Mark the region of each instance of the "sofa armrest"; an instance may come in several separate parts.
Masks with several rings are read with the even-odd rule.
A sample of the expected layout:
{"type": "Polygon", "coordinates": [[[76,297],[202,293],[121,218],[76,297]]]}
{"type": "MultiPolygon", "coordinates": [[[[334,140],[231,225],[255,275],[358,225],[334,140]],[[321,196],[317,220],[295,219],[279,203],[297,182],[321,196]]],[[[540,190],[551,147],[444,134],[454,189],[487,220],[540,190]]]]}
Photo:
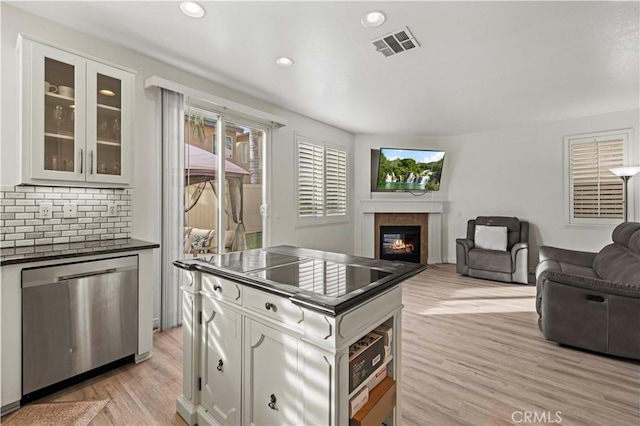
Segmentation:
{"type": "Polygon", "coordinates": [[[515,260],[519,251],[524,250],[528,252],[529,244],[525,242],[519,242],[514,245],[511,250],[512,261],[515,262],[515,260]]]}
{"type": "Polygon", "coordinates": [[[558,283],[588,290],[596,292],[634,298],[640,298],[640,287],[636,285],[609,281],[596,278],[570,274],[554,271],[544,271],[541,275],[541,287],[537,290],[542,291],[550,283],[558,283]]]}
{"type": "Polygon", "coordinates": [[[528,284],[528,268],[529,246],[528,242],[521,242],[514,245],[511,250],[512,270],[512,281],[517,283],[528,284]]]}
{"type": "Polygon", "coordinates": [[[475,245],[473,241],[469,239],[465,239],[459,238],[457,239],[456,240],[456,244],[461,246],[464,247],[465,253],[468,254],[469,250],[473,249],[475,245]]]}
{"type": "Polygon", "coordinates": [[[539,252],[539,261],[542,262],[548,259],[553,261],[587,267],[591,267],[597,254],[598,253],[569,250],[548,246],[541,246],[539,252]]]}
{"type": "Polygon", "coordinates": [[[464,275],[468,275],[468,258],[469,252],[474,246],[474,242],[469,239],[460,238],[456,240],[456,270],[458,274],[464,275]]]}

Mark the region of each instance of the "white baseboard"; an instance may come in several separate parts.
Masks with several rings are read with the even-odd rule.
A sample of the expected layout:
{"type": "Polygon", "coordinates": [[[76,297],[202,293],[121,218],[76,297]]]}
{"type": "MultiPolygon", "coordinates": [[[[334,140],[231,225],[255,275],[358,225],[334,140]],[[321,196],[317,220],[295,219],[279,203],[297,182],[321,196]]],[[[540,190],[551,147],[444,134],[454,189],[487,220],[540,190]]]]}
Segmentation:
{"type": "Polygon", "coordinates": [[[191,403],[185,399],[183,395],[180,395],[176,402],[176,410],[181,417],[191,426],[197,424],[197,420],[198,416],[196,411],[191,403]]]}
{"type": "Polygon", "coordinates": [[[19,409],[20,407],[20,401],[16,401],[5,405],[1,407],[0,412],[2,416],[4,416],[19,409]]]}
{"type": "Polygon", "coordinates": [[[151,352],[146,352],[142,354],[137,354],[135,355],[135,359],[134,361],[136,364],[147,360],[150,359],[152,355],[151,352]]]}

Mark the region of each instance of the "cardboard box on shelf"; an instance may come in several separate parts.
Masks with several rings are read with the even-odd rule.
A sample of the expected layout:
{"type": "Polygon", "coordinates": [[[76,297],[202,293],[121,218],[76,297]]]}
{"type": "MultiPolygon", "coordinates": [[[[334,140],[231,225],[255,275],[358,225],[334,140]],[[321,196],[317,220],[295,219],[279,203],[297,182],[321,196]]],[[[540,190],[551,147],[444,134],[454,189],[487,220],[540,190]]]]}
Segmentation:
{"type": "Polygon", "coordinates": [[[389,345],[385,345],[384,348],[385,358],[391,355],[391,346],[389,345]]]}
{"type": "Polygon", "coordinates": [[[377,368],[381,366],[385,355],[383,340],[382,336],[374,333],[369,333],[349,348],[349,392],[351,392],[368,378],[370,374],[374,372],[377,368]]]}
{"type": "Polygon", "coordinates": [[[392,410],[396,405],[396,382],[392,379],[387,377],[377,386],[370,392],[368,402],[350,420],[350,426],[368,426],[379,425],[386,420],[392,410]]]}
{"type": "Polygon", "coordinates": [[[384,345],[386,346],[390,346],[392,341],[392,328],[388,326],[382,325],[380,325],[373,330],[374,333],[382,335],[384,338],[384,345]]]}
{"type": "Polygon", "coordinates": [[[370,392],[387,377],[388,373],[387,366],[384,366],[381,370],[370,376],[366,383],[366,387],[369,391],[370,392]]]}
{"type": "Polygon", "coordinates": [[[350,401],[350,419],[368,402],[369,391],[369,387],[364,387],[361,391],[356,394],[350,401]]]}

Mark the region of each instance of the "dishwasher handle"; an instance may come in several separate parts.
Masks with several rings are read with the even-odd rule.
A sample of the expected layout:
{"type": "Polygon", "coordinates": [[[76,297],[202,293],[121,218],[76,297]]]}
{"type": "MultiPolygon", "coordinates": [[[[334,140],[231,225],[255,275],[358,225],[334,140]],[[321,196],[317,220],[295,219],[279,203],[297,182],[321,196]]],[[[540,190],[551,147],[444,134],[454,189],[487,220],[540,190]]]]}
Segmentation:
{"type": "Polygon", "coordinates": [[[80,273],[71,275],[57,277],[56,281],[58,282],[84,278],[89,277],[103,275],[113,273],[117,271],[117,268],[110,268],[105,270],[97,271],[93,271],[84,273],[80,273]]]}

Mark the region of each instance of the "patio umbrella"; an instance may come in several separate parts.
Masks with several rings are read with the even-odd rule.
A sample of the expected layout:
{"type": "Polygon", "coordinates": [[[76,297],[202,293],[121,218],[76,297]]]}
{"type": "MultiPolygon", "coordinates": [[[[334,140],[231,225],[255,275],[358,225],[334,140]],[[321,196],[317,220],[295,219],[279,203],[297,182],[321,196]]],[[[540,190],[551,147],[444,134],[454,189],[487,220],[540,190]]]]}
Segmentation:
{"type": "MultiPolygon", "coordinates": [[[[185,162],[185,185],[198,185],[189,200],[185,200],[185,212],[187,212],[196,205],[208,181],[215,194],[217,196],[215,185],[213,183],[217,178],[217,171],[218,157],[217,155],[186,143],[185,162]]],[[[237,165],[225,159],[225,179],[228,185],[228,192],[231,210],[229,213],[226,205],[225,211],[230,218],[236,223],[235,236],[232,250],[240,250],[244,249],[244,225],[242,221],[243,215],[243,179],[245,175],[249,175],[249,172],[237,165]]]]}

